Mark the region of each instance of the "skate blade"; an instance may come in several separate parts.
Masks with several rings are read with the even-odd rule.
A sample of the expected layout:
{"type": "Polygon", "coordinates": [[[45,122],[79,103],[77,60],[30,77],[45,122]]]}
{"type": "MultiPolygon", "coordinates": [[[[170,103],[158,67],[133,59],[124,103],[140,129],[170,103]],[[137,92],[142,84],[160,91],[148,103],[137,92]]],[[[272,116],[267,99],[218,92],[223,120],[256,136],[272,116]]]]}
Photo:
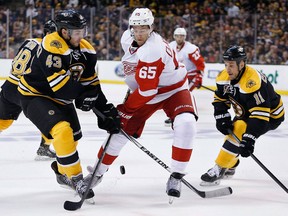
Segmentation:
{"type": "Polygon", "coordinates": [[[169,204],[173,204],[173,202],[175,198],[176,197],[170,196],[169,197],[169,204]]]}
{"type": "Polygon", "coordinates": [[[42,156],[38,155],[33,159],[36,161],[54,161],[55,159],[56,158],[52,158],[47,156],[42,156]]]}
{"type": "Polygon", "coordinates": [[[200,186],[218,186],[220,184],[220,180],[217,180],[213,182],[208,182],[202,181],[200,184],[200,186]]]}
{"type": "Polygon", "coordinates": [[[95,205],[95,201],[93,197],[92,198],[86,199],[85,200],[86,203],[91,205],[95,205]]]}
{"type": "Polygon", "coordinates": [[[172,123],[165,123],[163,124],[167,127],[171,127],[172,123]]]}
{"type": "Polygon", "coordinates": [[[223,179],[229,179],[233,178],[233,175],[225,175],[224,174],[223,179]]]}

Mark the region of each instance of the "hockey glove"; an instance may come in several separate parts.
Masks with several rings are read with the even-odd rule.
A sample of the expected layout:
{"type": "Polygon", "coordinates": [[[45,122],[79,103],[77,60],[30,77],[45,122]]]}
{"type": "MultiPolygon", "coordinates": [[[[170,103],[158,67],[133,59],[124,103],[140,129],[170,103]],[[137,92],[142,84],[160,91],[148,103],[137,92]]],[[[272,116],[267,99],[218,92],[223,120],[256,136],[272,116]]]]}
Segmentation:
{"type": "Polygon", "coordinates": [[[75,104],[76,108],[81,109],[83,111],[88,111],[95,107],[95,104],[98,97],[98,94],[96,90],[94,89],[92,90],[86,91],[79,96],[79,97],[75,99],[75,104]]]}
{"type": "Polygon", "coordinates": [[[126,111],[124,104],[121,104],[117,106],[117,108],[119,115],[121,118],[121,127],[124,128],[125,128],[129,120],[130,119],[131,119],[133,114],[126,111]]]}
{"type": "Polygon", "coordinates": [[[254,147],[256,139],[255,135],[249,134],[244,133],[242,137],[242,141],[240,143],[239,152],[242,157],[249,157],[254,151],[254,147]]]}
{"type": "Polygon", "coordinates": [[[195,88],[200,88],[202,84],[202,80],[203,74],[202,76],[202,71],[193,71],[188,73],[189,90],[190,91],[191,91],[195,88]]]}
{"type": "Polygon", "coordinates": [[[217,130],[221,132],[222,134],[227,135],[229,134],[229,129],[232,130],[233,130],[233,124],[231,120],[231,117],[229,112],[223,114],[219,114],[214,116],[216,120],[216,126],[217,130]]]}
{"type": "Polygon", "coordinates": [[[120,129],[120,117],[119,117],[117,109],[115,108],[113,104],[109,103],[108,102],[101,110],[102,114],[106,116],[106,118],[104,119],[100,117],[96,116],[98,117],[98,127],[101,129],[105,130],[109,133],[116,134],[114,133],[119,133],[120,129]]]}

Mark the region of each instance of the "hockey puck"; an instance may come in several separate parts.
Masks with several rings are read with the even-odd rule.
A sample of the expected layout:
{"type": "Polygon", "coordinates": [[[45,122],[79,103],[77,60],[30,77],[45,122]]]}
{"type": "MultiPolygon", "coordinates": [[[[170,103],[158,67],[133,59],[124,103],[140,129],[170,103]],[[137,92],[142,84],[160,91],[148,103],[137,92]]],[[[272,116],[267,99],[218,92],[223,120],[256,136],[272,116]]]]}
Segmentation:
{"type": "Polygon", "coordinates": [[[120,171],[123,176],[125,173],[125,168],[122,164],[120,167],[120,171]]]}

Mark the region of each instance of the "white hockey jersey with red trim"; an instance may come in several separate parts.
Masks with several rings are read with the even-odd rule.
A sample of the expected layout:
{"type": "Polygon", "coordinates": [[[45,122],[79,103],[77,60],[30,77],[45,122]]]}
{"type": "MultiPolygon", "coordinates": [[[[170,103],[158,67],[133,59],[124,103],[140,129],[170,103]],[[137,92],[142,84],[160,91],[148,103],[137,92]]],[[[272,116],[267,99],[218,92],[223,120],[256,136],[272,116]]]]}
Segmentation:
{"type": "Polygon", "coordinates": [[[138,47],[133,39],[129,30],[126,30],[121,37],[121,44],[124,51],[124,55],[122,58],[122,63],[124,67],[125,81],[133,93],[129,97],[125,104],[126,109],[132,112],[140,108],[145,104],[154,104],[164,100],[176,93],[184,89],[188,89],[187,75],[187,71],[184,65],[179,63],[174,51],[173,51],[169,45],[159,34],[152,32],[149,38],[142,46],[138,47]]]}
{"type": "Polygon", "coordinates": [[[188,73],[197,70],[204,71],[205,65],[204,59],[200,52],[199,48],[195,45],[187,41],[185,41],[183,45],[180,49],[176,47],[178,46],[177,45],[176,41],[172,41],[170,44],[170,46],[177,54],[179,62],[184,63],[188,72],[188,73]]]}

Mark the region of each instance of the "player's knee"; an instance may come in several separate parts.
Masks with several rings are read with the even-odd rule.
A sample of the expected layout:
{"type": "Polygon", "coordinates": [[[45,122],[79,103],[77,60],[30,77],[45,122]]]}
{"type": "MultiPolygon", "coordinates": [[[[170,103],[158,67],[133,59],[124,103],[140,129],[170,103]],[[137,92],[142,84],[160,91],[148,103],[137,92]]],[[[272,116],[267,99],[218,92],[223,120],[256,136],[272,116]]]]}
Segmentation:
{"type": "Polygon", "coordinates": [[[176,132],[178,132],[178,131],[184,135],[185,136],[195,136],[196,134],[196,121],[195,116],[191,113],[182,113],[178,115],[177,115],[174,120],[173,127],[176,132]]]}
{"type": "Polygon", "coordinates": [[[57,147],[60,146],[65,146],[66,149],[70,149],[70,148],[74,149],[76,147],[75,144],[73,135],[73,131],[68,122],[64,121],[58,123],[51,129],[50,133],[52,136],[54,140],[53,143],[56,151],[57,153],[57,147]]]}
{"type": "Polygon", "coordinates": [[[11,126],[14,120],[8,119],[10,120],[4,120],[0,119],[0,132],[5,130],[11,126]]]}
{"type": "Polygon", "coordinates": [[[173,125],[174,131],[174,145],[177,147],[184,148],[188,149],[193,147],[194,140],[196,135],[196,120],[194,115],[190,113],[181,113],[175,117],[173,125]]]}

